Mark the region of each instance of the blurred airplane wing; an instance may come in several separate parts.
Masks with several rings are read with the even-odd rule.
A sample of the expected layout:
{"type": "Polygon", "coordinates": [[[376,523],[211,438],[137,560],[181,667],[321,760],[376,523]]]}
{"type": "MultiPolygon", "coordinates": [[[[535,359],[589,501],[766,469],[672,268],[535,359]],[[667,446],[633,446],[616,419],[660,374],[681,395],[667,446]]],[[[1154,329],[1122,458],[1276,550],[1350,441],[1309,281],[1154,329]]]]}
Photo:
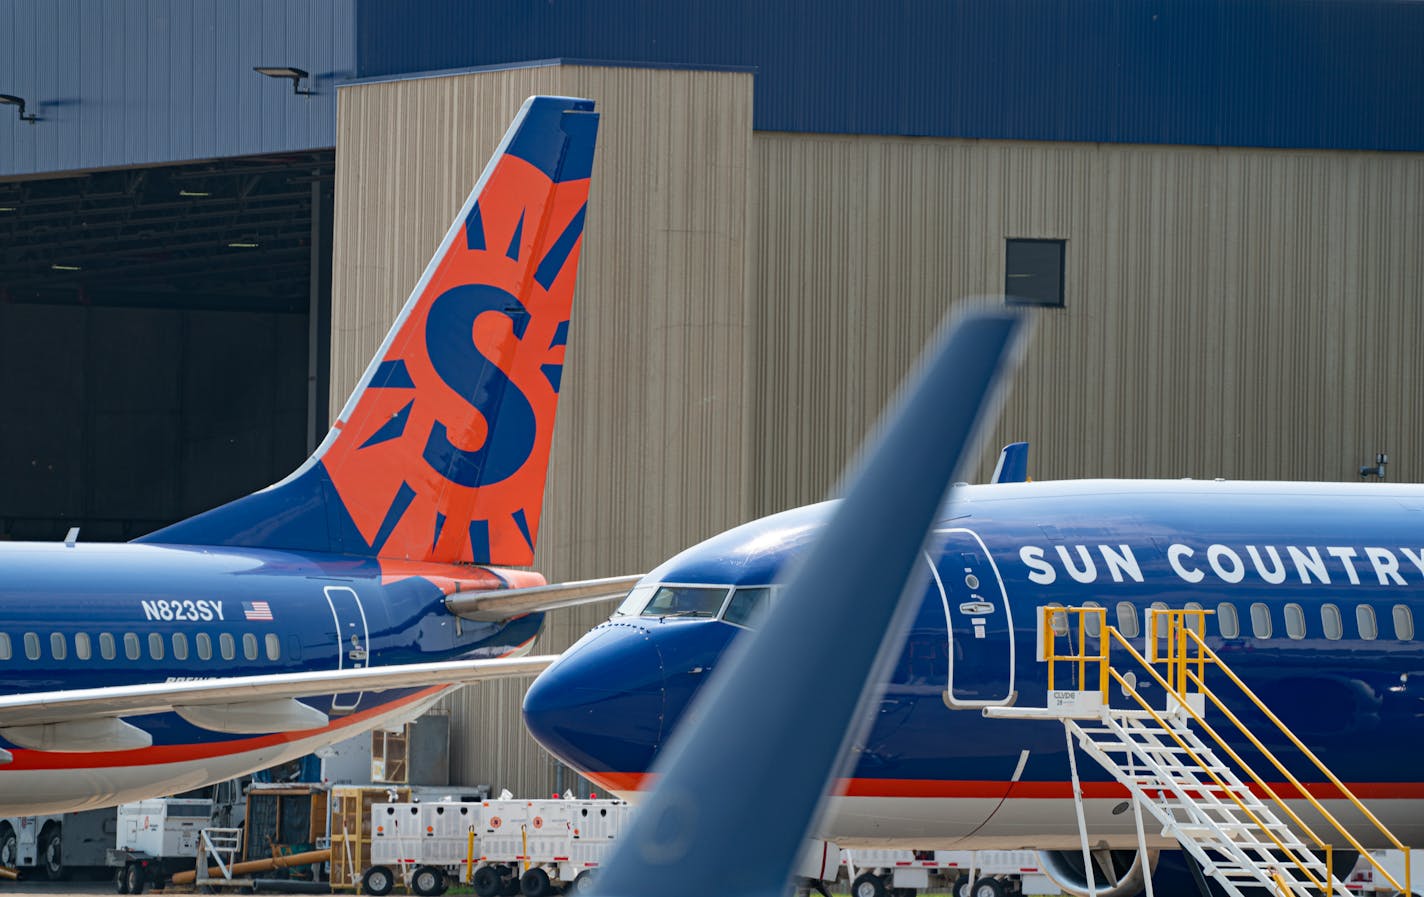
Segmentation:
{"type": "Polygon", "coordinates": [[[984,425],[993,418],[1002,382],[1018,356],[1026,321],[1008,309],[987,309],[961,314],[945,332],[882,430],[882,437],[855,468],[836,513],[792,575],[785,592],[760,629],[739,640],[675,732],[654,771],[658,786],[640,807],[631,830],[592,887],[595,893],[620,897],[663,897],[673,889],[690,897],[735,897],[785,895],[796,859],[823,806],[827,784],[845,765],[849,747],[863,735],[883,678],[896,657],[915,602],[901,598],[922,588],[925,565],[918,563],[932,521],[984,425]]]}

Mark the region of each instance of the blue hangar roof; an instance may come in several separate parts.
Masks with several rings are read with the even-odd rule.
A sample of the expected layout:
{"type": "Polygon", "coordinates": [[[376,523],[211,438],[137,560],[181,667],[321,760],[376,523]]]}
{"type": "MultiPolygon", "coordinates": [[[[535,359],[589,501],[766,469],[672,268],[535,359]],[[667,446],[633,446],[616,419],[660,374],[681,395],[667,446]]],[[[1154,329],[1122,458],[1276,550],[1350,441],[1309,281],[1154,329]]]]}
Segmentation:
{"type": "Polygon", "coordinates": [[[0,176],[329,147],[335,142],[335,87],[346,80],[554,58],[668,66],[751,67],[755,74],[755,128],[766,130],[1044,140],[1424,151],[1424,37],[1424,0],[569,0],[541,3],[524,0],[303,0],[129,0],[0,0],[0,93],[20,95],[43,121],[31,126],[0,105],[0,176]],[[314,97],[292,96],[290,84],[254,74],[257,65],[290,65],[310,71],[314,97]]]}

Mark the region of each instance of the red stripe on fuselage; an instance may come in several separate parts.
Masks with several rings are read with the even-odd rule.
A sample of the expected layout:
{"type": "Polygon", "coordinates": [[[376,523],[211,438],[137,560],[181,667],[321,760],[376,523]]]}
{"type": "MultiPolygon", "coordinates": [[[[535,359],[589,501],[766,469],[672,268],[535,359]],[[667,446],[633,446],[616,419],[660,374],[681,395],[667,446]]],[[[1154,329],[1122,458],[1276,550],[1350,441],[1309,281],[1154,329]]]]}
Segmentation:
{"type": "Polygon", "coordinates": [[[71,753],[13,749],[13,761],[0,767],[0,783],[5,772],[25,770],[55,770],[147,766],[198,760],[258,750],[268,747],[309,738],[322,732],[334,732],[353,726],[370,718],[430,697],[451,686],[435,685],[397,700],[378,705],[339,719],[322,728],[197,744],[162,745],[133,750],[71,753]]]}
{"type": "MultiPolygon", "coordinates": [[[[1072,782],[1007,782],[959,780],[876,779],[855,778],[842,780],[836,794],[850,797],[905,798],[1069,799],[1072,795],[1072,782]]],[[[1356,797],[1363,799],[1424,799],[1424,783],[1365,782],[1346,784],[1356,797]]],[[[646,791],[652,787],[651,776],[643,773],[585,772],[584,776],[610,792],[619,793],[646,791]]],[[[1126,788],[1115,782],[1081,782],[1081,790],[1086,799],[1127,799],[1129,794],[1126,788]]],[[[1306,788],[1316,799],[1343,799],[1341,791],[1330,783],[1307,783],[1306,788]]],[[[1292,800],[1298,797],[1294,787],[1286,783],[1270,783],[1270,787],[1283,799],[1292,800]]],[[[1252,790],[1262,797],[1266,796],[1264,790],[1254,786],[1252,790]]]]}

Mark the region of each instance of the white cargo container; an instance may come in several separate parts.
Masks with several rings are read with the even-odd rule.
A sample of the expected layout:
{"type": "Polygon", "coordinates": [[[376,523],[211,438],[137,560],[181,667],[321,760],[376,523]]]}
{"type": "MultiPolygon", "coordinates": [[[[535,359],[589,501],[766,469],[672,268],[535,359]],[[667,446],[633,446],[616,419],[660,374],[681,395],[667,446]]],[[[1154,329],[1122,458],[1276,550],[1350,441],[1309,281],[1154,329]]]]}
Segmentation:
{"type": "Polygon", "coordinates": [[[117,829],[114,848],[107,851],[107,863],[115,869],[115,883],[119,893],[139,894],[150,883],[162,881],[173,872],[193,868],[201,831],[211,825],[213,802],[207,799],[163,798],[123,804],[117,810],[117,829]]]}
{"type": "Polygon", "coordinates": [[[517,890],[538,897],[573,886],[577,890],[588,884],[590,871],[604,863],[627,819],[629,808],[625,801],[561,799],[541,800],[492,800],[479,803],[390,803],[373,805],[371,864],[363,876],[363,890],[376,896],[388,893],[398,878],[404,878],[413,892],[424,897],[441,893],[454,880],[471,880],[478,895],[493,897],[517,890]]]}
{"type": "Polygon", "coordinates": [[[146,854],[151,857],[195,857],[199,832],[210,824],[213,804],[211,800],[170,798],[140,801],[122,805],[118,809],[118,828],[115,847],[146,854]]]}
{"type": "Polygon", "coordinates": [[[852,897],[885,897],[892,889],[913,891],[948,890],[958,897],[1009,897],[1020,894],[1027,895],[1057,894],[1060,890],[1039,869],[1037,852],[1032,850],[991,850],[975,851],[849,850],[844,852],[846,865],[852,872],[852,897]]]}

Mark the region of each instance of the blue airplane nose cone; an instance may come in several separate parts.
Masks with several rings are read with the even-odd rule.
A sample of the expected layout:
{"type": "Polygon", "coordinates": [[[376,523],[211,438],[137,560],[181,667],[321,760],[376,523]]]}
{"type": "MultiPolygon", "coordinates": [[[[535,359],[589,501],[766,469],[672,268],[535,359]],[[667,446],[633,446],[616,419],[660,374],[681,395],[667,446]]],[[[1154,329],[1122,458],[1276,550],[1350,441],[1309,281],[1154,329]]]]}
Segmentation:
{"type": "Polygon", "coordinates": [[[663,722],[665,718],[664,671],[660,655],[651,642],[649,629],[637,622],[609,622],[587,634],[535,680],[527,692],[522,708],[526,726],[537,741],[556,758],[586,773],[642,773],[651,766],[653,755],[663,740],[663,722]]]}

